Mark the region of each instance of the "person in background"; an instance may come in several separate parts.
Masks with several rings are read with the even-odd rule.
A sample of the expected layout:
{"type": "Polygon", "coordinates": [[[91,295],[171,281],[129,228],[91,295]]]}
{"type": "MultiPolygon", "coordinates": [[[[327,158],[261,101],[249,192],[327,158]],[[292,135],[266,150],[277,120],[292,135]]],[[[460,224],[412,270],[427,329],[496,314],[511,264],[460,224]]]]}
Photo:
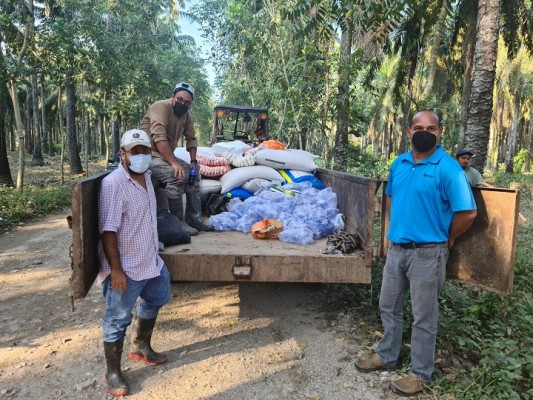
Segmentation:
{"type": "Polygon", "coordinates": [[[438,115],[430,110],[422,110],[413,115],[407,134],[412,144],[412,150],[399,156],[391,165],[386,190],[387,207],[390,211],[390,227],[387,236],[391,243],[384,268],[379,303],[384,332],[383,338],[376,344],[374,356],[356,360],[355,365],[359,371],[366,372],[396,368],[402,344],[403,316],[407,291],[410,292],[413,318],[411,338],[411,364],[409,374],[390,383],[391,389],[400,394],[408,396],[421,392],[431,380],[435,364],[435,355],[438,320],[438,298],[445,280],[447,259],[456,239],[472,225],[477,213],[472,191],[464,173],[455,160],[447,154],[438,142],[442,132],[438,115]]]}
{"type": "Polygon", "coordinates": [[[188,112],[193,102],[195,90],[191,85],[185,82],[180,82],[176,86],[170,99],[161,100],[154,103],[150,106],[138,128],[149,134],[152,142],[152,153],[153,159],[151,169],[154,179],[159,181],[164,185],[168,200],[170,210],[178,217],[182,224],[182,228],[191,236],[198,234],[198,231],[213,231],[213,226],[203,221],[201,215],[200,179],[196,157],[198,144],[195,133],[193,122],[188,112]],[[186,139],[186,148],[190,155],[191,160],[190,164],[176,157],[173,152],[182,136],[186,139]],[[185,191],[186,197],[186,208],[184,214],[182,197],[185,191]]]}
{"type": "Polygon", "coordinates": [[[130,391],[121,371],[121,357],[126,331],[132,321],[132,311],[139,297],[140,299],[132,329],[131,347],[128,356],[136,360],[143,360],[150,364],[161,364],[167,362],[167,357],[154,351],[151,346],[151,339],[159,309],[170,301],[170,280],[167,268],[158,254],[158,241],[155,194],[151,181],[151,173],[149,169],[151,161],[151,142],[147,132],[133,128],[122,135],[120,154],[121,162],[115,170],[103,179],[100,190],[98,203],[100,240],[98,250],[100,265],[98,283],[102,284],[106,307],[102,325],[104,350],[107,368],[106,377],[108,393],[114,396],[125,396],[130,391]]]}
{"type": "Polygon", "coordinates": [[[463,148],[458,150],[455,155],[458,162],[461,166],[466,175],[469,182],[472,187],[493,187],[486,183],[481,173],[472,167],[470,165],[473,154],[472,152],[468,150],[463,148]]]}

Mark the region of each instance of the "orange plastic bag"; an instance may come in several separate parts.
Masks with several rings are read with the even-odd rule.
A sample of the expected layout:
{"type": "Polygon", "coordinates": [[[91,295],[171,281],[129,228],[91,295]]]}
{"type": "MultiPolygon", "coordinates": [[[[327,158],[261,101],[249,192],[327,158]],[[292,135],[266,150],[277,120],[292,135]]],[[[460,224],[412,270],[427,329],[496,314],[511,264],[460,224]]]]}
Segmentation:
{"type": "Polygon", "coordinates": [[[285,145],[279,141],[275,140],[268,140],[261,143],[261,144],[264,148],[276,150],[283,150],[285,149],[285,145]]]}
{"type": "Polygon", "coordinates": [[[264,220],[258,222],[253,225],[251,229],[251,233],[253,238],[260,239],[277,239],[279,234],[279,233],[283,231],[283,225],[281,221],[275,220],[264,219],[264,220]]]}

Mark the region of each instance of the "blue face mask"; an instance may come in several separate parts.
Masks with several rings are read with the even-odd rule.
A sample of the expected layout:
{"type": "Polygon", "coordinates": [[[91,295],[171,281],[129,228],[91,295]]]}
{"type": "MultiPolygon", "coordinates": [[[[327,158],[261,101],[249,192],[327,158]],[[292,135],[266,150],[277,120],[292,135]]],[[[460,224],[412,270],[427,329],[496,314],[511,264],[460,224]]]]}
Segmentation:
{"type": "Polygon", "coordinates": [[[139,154],[137,155],[131,155],[130,158],[130,164],[129,169],[134,172],[140,174],[142,174],[146,172],[150,166],[151,165],[152,157],[150,154],[139,154]]]}

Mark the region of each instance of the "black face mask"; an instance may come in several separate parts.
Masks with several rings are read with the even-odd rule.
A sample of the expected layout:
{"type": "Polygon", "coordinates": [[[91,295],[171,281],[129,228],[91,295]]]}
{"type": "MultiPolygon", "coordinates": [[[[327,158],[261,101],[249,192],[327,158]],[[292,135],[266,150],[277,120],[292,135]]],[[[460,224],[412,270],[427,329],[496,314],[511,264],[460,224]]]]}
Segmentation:
{"type": "Polygon", "coordinates": [[[174,112],[177,117],[179,118],[189,111],[189,106],[186,105],[177,101],[176,101],[173,107],[174,112]]]}
{"type": "Polygon", "coordinates": [[[413,148],[419,152],[424,153],[429,151],[435,146],[437,139],[436,135],[432,134],[431,132],[425,131],[418,131],[413,133],[411,141],[412,141],[413,148]]]}

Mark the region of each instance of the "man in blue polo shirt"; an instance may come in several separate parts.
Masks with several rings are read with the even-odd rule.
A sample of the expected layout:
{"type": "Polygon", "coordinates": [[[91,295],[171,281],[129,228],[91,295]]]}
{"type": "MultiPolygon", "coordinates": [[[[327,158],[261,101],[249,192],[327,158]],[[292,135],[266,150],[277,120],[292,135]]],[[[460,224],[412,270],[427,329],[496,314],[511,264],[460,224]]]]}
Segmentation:
{"type": "Polygon", "coordinates": [[[355,365],[359,371],[366,372],[395,368],[401,349],[404,301],[408,288],[411,296],[413,319],[411,339],[411,365],[409,375],[390,383],[392,390],[403,395],[413,395],[422,391],[431,378],[434,369],[438,310],[438,298],[444,282],[449,251],[455,240],[469,228],[477,215],[476,206],[467,178],[460,166],[437,142],[442,133],[438,115],[431,110],[422,110],[413,115],[407,134],[412,144],[412,150],[399,156],[391,165],[386,193],[387,206],[390,211],[390,227],[387,237],[391,241],[384,270],[379,303],[384,332],[384,336],[376,346],[376,353],[372,357],[357,360],[355,365]]]}

